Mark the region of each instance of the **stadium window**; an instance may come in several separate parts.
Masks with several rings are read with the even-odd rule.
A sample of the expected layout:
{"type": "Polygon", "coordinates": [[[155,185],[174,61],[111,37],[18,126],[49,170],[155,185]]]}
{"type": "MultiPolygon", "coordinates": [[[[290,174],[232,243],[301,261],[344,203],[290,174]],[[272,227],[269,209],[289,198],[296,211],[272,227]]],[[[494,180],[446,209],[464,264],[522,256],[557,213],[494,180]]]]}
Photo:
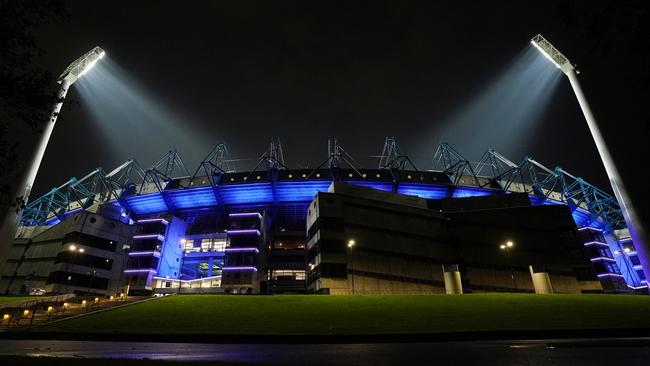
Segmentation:
{"type": "Polygon", "coordinates": [[[226,239],[213,239],[212,247],[212,251],[221,252],[225,251],[226,245],[227,244],[226,239]]]}
{"type": "Polygon", "coordinates": [[[212,239],[208,238],[201,240],[201,252],[209,252],[212,243],[212,239]]]}
{"type": "Polygon", "coordinates": [[[186,240],[185,245],[185,252],[190,252],[194,251],[194,241],[192,240],[186,240]]]}

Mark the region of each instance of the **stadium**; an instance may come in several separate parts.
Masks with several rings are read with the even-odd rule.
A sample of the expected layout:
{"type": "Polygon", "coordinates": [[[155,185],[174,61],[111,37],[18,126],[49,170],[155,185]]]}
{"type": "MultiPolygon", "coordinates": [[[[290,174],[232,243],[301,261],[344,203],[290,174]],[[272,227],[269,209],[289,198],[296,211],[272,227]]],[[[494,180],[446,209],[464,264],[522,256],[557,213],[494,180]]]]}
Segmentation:
{"type": "Polygon", "coordinates": [[[373,167],[362,166],[331,137],[321,163],[313,169],[287,167],[279,138],[273,139],[254,167],[241,170],[229,159],[226,145],[220,142],[191,173],[177,152],[172,150],[147,169],[132,158],[109,172],[98,168],[78,179],[74,178],[27,204],[5,267],[0,288],[10,294],[35,292],[89,294],[252,293],[306,293],[335,294],[506,292],[567,293],[633,293],[647,287],[647,282],[615,197],[558,167],[548,168],[528,156],[517,164],[490,148],[477,163],[466,159],[448,143],[438,144],[429,167],[416,167],[393,138],[386,137],[381,154],[373,167]]]}

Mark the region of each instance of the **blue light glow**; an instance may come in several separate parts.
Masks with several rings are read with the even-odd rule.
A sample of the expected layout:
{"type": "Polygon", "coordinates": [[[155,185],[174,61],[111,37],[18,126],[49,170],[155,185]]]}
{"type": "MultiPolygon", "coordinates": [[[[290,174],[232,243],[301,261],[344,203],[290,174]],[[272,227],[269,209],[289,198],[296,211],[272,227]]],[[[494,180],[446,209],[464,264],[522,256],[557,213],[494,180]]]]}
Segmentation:
{"type": "Polygon", "coordinates": [[[454,191],[452,197],[455,198],[476,197],[485,196],[492,196],[498,193],[484,188],[474,187],[458,186],[454,191]]]}
{"type": "Polygon", "coordinates": [[[211,187],[199,187],[201,188],[187,189],[182,189],[170,191],[165,191],[174,207],[180,209],[213,206],[217,205],[217,201],[211,187]]]}
{"type": "Polygon", "coordinates": [[[127,203],[129,207],[133,209],[136,214],[144,214],[162,212],[169,211],[160,193],[153,193],[151,194],[130,196],[126,198],[127,203]]]}
{"type": "Polygon", "coordinates": [[[367,181],[347,181],[345,182],[353,185],[371,188],[384,191],[392,192],[393,190],[393,183],[391,182],[387,182],[367,181]]]}
{"type": "Polygon", "coordinates": [[[249,270],[253,271],[257,271],[257,268],[252,266],[231,266],[227,267],[223,267],[222,269],[225,271],[249,271],[249,270]]]}
{"type": "Polygon", "coordinates": [[[433,185],[429,184],[409,183],[401,183],[398,188],[398,193],[407,195],[416,196],[423,198],[430,199],[441,199],[447,197],[449,190],[449,186],[433,185]]]}
{"type": "Polygon", "coordinates": [[[221,197],[225,203],[231,205],[253,203],[266,203],[273,202],[273,195],[270,183],[252,183],[248,184],[224,185],[219,187],[221,197]]]}
{"type": "Polygon", "coordinates": [[[308,181],[276,182],[275,187],[277,200],[281,202],[289,202],[312,201],[318,192],[327,192],[331,181],[320,181],[308,181]]]}

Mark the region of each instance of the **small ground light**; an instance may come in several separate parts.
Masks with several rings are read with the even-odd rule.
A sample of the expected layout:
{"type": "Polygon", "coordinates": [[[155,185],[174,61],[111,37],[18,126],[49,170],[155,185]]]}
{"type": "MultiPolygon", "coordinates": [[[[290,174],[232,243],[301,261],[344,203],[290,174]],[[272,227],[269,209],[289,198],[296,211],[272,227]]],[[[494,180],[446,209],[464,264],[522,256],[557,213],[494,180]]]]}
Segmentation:
{"type": "Polygon", "coordinates": [[[354,239],[350,239],[347,244],[348,247],[351,248],[352,248],[356,243],[354,239]]]}
{"type": "Polygon", "coordinates": [[[514,245],[515,244],[511,241],[508,241],[506,244],[507,247],[513,247],[514,245]]]}
{"type": "Polygon", "coordinates": [[[99,302],[99,298],[97,296],[94,300],[94,302],[99,302]]]}
{"type": "Polygon", "coordinates": [[[82,302],[82,305],[86,305],[87,303],[86,299],[85,301],[84,299],[82,302]]]}
{"type": "Polygon", "coordinates": [[[31,312],[27,309],[25,309],[23,313],[24,316],[28,316],[30,313],[31,312]]]}
{"type": "Polygon", "coordinates": [[[54,308],[51,306],[50,305],[47,309],[48,314],[49,313],[53,312],[54,308]]]}
{"type": "Polygon", "coordinates": [[[66,308],[70,305],[66,302],[64,302],[63,305],[64,308],[66,308]]]}
{"type": "Polygon", "coordinates": [[[500,244],[500,249],[506,249],[506,245],[502,244],[501,246],[500,244]]]}
{"type": "Polygon", "coordinates": [[[4,314],[3,316],[3,320],[8,320],[10,317],[10,315],[8,314],[4,314]]]}
{"type": "Polygon", "coordinates": [[[70,245],[69,248],[69,250],[74,251],[76,250],[76,246],[74,245],[70,245]]]}
{"type": "Polygon", "coordinates": [[[114,300],[114,296],[112,294],[110,297],[110,300],[114,300]]]}

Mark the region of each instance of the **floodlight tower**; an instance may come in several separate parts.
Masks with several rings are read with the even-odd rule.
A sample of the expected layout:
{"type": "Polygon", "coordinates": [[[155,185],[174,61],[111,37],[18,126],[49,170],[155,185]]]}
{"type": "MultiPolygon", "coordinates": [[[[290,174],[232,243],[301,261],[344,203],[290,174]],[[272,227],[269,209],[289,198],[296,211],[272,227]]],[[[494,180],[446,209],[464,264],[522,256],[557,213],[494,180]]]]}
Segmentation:
{"type": "Polygon", "coordinates": [[[45,126],[41,137],[37,145],[29,167],[20,181],[16,191],[16,197],[15,201],[10,203],[9,209],[3,221],[0,231],[0,271],[5,264],[6,255],[13,241],[18,224],[19,225],[23,208],[27,202],[34,182],[47,146],[68,90],[71,85],[79,78],[91,69],[99,60],[105,56],[104,50],[99,47],[95,47],[77,59],[68,66],[59,77],[57,81],[61,86],[57,95],[57,100],[49,119],[45,126]]]}
{"type": "Polygon", "coordinates": [[[631,200],[623,184],[622,179],[616,167],[584,94],[580,86],[577,76],[578,73],[575,68],[566,57],[539,33],[531,39],[531,44],[536,47],[539,51],[567,76],[578,101],[587,123],[606,171],[615,196],[619,204],[625,221],[627,225],[643,269],[646,274],[650,274],[650,260],[649,262],[647,243],[643,226],[634,208],[631,200]]]}

